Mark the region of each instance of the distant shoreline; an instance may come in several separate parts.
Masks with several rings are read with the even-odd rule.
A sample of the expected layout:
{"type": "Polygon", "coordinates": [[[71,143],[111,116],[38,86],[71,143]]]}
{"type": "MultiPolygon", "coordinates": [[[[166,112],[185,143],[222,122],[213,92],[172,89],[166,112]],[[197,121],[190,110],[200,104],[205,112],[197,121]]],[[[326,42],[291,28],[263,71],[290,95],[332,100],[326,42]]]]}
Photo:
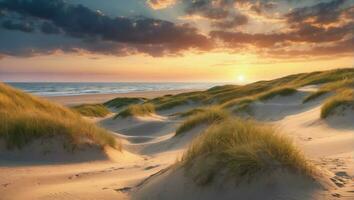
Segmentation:
{"type": "Polygon", "coordinates": [[[187,92],[198,91],[202,91],[199,89],[180,89],[176,90],[169,90],[151,91],[147,91],[131,92],[123,93],[101,94],[86,94],[74,95],[52,96],[41,96],[41,97],[49,100],[58,103],[69,106],[87,103],[102,103],[117,97],[136,97],[153,98],[169,94],[177,94],[187,92]]]}

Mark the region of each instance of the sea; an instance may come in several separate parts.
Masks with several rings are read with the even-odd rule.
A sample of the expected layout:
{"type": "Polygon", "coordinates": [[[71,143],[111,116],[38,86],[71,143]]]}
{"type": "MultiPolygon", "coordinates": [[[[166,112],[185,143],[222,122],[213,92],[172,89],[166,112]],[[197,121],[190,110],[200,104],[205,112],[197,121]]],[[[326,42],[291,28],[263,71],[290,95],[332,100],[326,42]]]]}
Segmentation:
{"type": "Polygon", "coordinates": [[[11,82],[6,84],[8,84],[14,87],[22,90],[26,92],[31,93],[38,96],[66,96],[88,94],[102,94],[125,93],[133,92],[154,91],[169,90],[192,89],[208,89],[214,86],[223,85],[226,83],[180,83],[182,82],[174,83],[169,82],[149,83],[145,83],[141,82],[137,83],[127,82],[116,82],[106,83],[88,82],[56,82],[11,82]]]}

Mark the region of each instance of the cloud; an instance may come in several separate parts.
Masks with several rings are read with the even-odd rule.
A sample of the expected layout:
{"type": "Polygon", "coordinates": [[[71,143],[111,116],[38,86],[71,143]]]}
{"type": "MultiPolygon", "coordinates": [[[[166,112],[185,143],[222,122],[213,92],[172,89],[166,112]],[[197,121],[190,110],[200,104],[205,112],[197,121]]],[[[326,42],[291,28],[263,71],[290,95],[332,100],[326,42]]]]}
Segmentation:
{"type": "Polygon", "coordinates": [[[354,48],[354,38],[352,37],[353,38],[346,39],[337,43],[333,43],[332,45],[326,46],[318,46],[311,48],[307,50],[295,50],[279,49],[269,50],[266,54],[272,57],[285,58],[287,59],[290,58],[303,57],[301,58],[308,57],[322,57],[338,55],[347,56],[353,56],[354,54],[353,50],[354,48]]]}
{"type": "Polygon", "coordinates": [[[145,2],[154,9],[164,8],[178,3],[187,15],[199,16],[208,21],[211,29],[209,33],[201,34],[197,28],[187,23],[183,24],[149,17],[139,16],[124,17],[124,16],[114,17],[105,15],[104,12],[90,9],[82,5],[70,4],[63,0],[0,0],[0,21],[1,25],[0,42],[0,54],[28,56],[59,51],[79,53],[88,52],[110,55],[123,56],[142,53],[153,56],[180,55],[189,50],[204,52],[216,49],[225,51],[236,52],[254,51],[268,56],[275,55],[279,56],[292,54],[299,55],[304,51],[310,55],[347,54],[352,46],[347,43],[352,41],[354,25],[354,4],[347,0],[332,0],[316,3],[305,1],[301,4],[297,4],[297,0],[274,1],[268,0],[149,0],[145,2]],[[283,18],[280,28],[274,27],[270,30],[260,31],[250,14],[270,14],[275,12],[283,18]],[[308,5],[278,12],[282,7],[284,2],[291,2],[286,6],[297,5],[308,5]],[[7,41],[19,40],[20,36],[25,38],[17,43],[7,41]],[[19,36],[14,36],[14,32],[24,34],[19,36]],[[241,7],[246,9],[241,11],[241,7]]]}
{"type": "Polygon", "coordinates": [[[211,32],[210,34],[213,39],[221,41],[225,48],[232,49],[238,49],[254,47],[263,52],[273,53],[276,55],[286,51],[274,51],[274,49],[290,49],[299,45],[307,44],[307,46],[316,46],[316,48],[312,48],[312,55],[331,52],[335,54],[348,53],[348,47],[352,47],[352,45],[346,46],[345,41],[347,42],[352,41],[353,37],[352,31],[354,28],[354,23],[349,23],[340,27],[334,27],[326,29],[309,25],[305,26],[300,29],[285,33],[278,33],[262,34],[264,33],[253,34],[241,32],[215,31],[211,32]],[[336,47],[328,47],[329,43],[336,47]],[[336,51],[329,51],[334,49],[336,51]]]}
{"type": "Polygon", "coordinates": [[[147,3],[151,8],[156,9],[163,9],[173,5],[178,1],[176,0],[147,0],[147,3]]]}
{"type": "Polygon", "coordinates": [[[212,22],[212,26],[217,27],[221,29],[228,29],[241,26],[242,25],[246,25],[248,22],[248,17],[247,17],[244,15],[239,14],[235,14],[235,15],[230,18],[232,19],[228,19],[220,20],[212,22]]]}
{"type": "Polygon", "coordinates": [[[251,5],[250,9],[255,12],[259,14],[262,14],[263,12],[272,10],[276,8],[277,6],[278,5],[274,2],[270,2],[266,1],[267,2],[260,1],[256,1],[255,3],[251,5]]]}
{"type": "Polygon", "coordinates": [[[15,22],[10,20],[6,20],[2,22],[1,26],[6,29],[11,30],[17,30],[29,33],[34,31],[35,28],[34,28],[32,23],[28,22],[15,22]]]}
{"type": "Polygon", "coordinates": [[[238,1],[234,0],[183,0],[183,4],[185,5],[185,10],[186,14],[191,16],[195,15],[200,16],[209,20],[210,20],[212,26],[216,28],[223,29],[232,29],[237,27],[248,23],[248,17],[237,10],[235,6],[238,1]]]}
{"type": "Polygon", "coordinates": [[[317,56],[322,55],[337,54],[347,54],[354,51],[353,44],[347,44],[353,41],[354,19],[350,18],[353,14],[353,5],[347,4],[345,0],[334,0],[329,2],[316,4],[312,6],[296,8],[283,16],[287,19],[288,30],[266,33],[251,33],[239,31],[215,30],[210,32],[210,36],[219,43],[219,47],[228,49],[232,51],[245,51],[251,49],[263,54],[281,56],[282,54],[287,55],[292,53],[294,56],[302,54],[301,52],[305,52],[309,55],[317,56]],[[300,46],[303,49],[299,50],[300,46]]]}
{"type": "MultiPolygon", "coordinates": [[[[31,20],[37,23],[41,23],[40,32],[47,34],[57,34],[61,33],[67,36],[81,39],[84,41],[109,42],[111,46],[123,47],[130,46],[129,49],[133,49],[132,52],[138,52],[141,50],[145,53],[150,54],[150,49],[152,55],[157,55],[155,48],[164,53],[169,54],[174,54],[179,53],[184,50],[193,49],[202,51],[210,49],[213,46],[206,36],[199,33],[197,29],[187,24],[175,24],[168,21],[149,18],[140,16],[132,18],[124,17],[110,17],[105,15],[100,12],[91,10],[83,5],[75,5],[69,4],[62,0],[4,0],[0,2],[0,10],[4,10],[19,15],[26,21],[31,20]]],[[[9,24],[13,26],[2,26],[6,29],[14,29],[24,31],[19,25],[9,24]]],[[[76,48],[85,48],[85,46],[79,46],[76,48]]]]}
{"type": "Polygon", "coordinates": [[[299,25],[306,23],[328,24],[330,23],[337,22],[340,18],[342,10],[342,6],[346,3],[346,0],[331,0],[333,1],[326,2],[322,2],[312,6],[297,8],[292,11],[285,16],[286,17],[289,24],[299,25]]]}
{"type": "Polygon", "coordinates": [[[61,33],[61,32],[60,28],[56,27],[53,23],[47,22],[43,22],[41,25],[40,29],[42,33],[47,34],[57,34],[61,33]]]}

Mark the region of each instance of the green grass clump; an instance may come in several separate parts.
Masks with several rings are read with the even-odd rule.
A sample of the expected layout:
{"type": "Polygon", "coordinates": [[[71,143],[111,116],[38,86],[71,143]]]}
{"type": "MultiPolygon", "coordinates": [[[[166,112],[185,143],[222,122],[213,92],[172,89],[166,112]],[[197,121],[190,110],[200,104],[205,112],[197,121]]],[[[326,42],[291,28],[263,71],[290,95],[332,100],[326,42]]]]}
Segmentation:
{"type": "Polygon", "coordinates": [[[284,87],[286,88],[277,88],[264,93],[258,96],[258,99],[263,101],[266,100],[270,99],[276,96],[288,96],[293,94],[297,92],[298,91],[294,88],[284,87]]]}
{"type": "Polygon", "coordinates": [[[103,117],[107,116],[110,112],[104,105],[100,104],[83,104],[81,105],[80,105],[72,107],[72,111],[73,110],[79,113],[84,116],[91,117],[103,117]]]}
{"type": "Polygon", "coordinates": [[[125,118],[131,116],[143,116],[150,115],[154,113],[155,113],[155,107],[153,104],[149,103],[145,103],[143,104],[131,105],[127,108],[116,115],[115,118],[120,117],[125,118]]]}
{"type": "Polygon", "coordinates": [[[230,117],[230,114],[225,110],[215,107],[211,107],[188,117],[182,124],[182,125],[178,127],[176,131],[176,135],[179,135],[197,126],[197,125],[205,123],[209,125],[215,123],[219,122],[226,119],[230,117]]]}
{"type": "Polygon", "coordinates": [[[308,102],[316,99],[328,93],[330,91],[326,90],[319,90],[315,92],[313,92],[307,96],[303,99],[303,103],[307,103],[308,102]]]}
{"type": "Polygon", "coordinates": [[[197,184],[204,185],[210,183],[217,175],[227,173],[226,177],[234,177],[235,180],[243,180],[256,177],[259,173],[267,173],[279,169],[284,169],[308,175],[312,175],[312,170],[311,166],[304,157],[288,138],[279,134],[273,127],[246,120],[236,119],[229,119],[212,126],[194,140],[189,148],[183,156],[180,163],[185,169],[187,173],[197,184]]]}
{"type": "Polygon", "coordinates": [[[40,138],[63,137],[68,145],[74,147],[78,147],[83,144],[94,144],[104,147],[102,146],[108,145],[119,149],[122,147],[116,141],[114,137],[110,135],[107,131],[85,120],[77,113],[65,107],[25,93],[4,84],[0,83],[0,139],[4,140],[8,148],[20,148],[33,141],[40,138]]]}
{"type": "Polygon", "coordinates": [[[120,108],[134,104],[142,103],[146,100],[143,98],[135,98],[123,97],[119,97],[108,101],[103,104],[104,105],[108,107],[119,109],[120,108]]]}
{"type": "Polygon", "coordinates": [[[352,89],[344,89],[340,91],[339,91],[336,95],[328,99],[321,108],[321,118],[324,119],[333,114],[334,110],[339,107],[342,106],[349,106],[353,108],[354,108],[354,93],[352,89]]]}

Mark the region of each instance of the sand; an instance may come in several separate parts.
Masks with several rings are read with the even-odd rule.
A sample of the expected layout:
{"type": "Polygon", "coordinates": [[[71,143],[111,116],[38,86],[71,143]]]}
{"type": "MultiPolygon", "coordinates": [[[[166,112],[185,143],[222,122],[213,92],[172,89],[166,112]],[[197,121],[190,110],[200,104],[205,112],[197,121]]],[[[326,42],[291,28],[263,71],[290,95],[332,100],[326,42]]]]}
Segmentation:
{"type": "MultiPolygon", "coordinates": [[[[276,97],[264,102],[257,102],[252,104],[254,118],[276,126],[287,135],[293,138],[294,142],[321,170],[325,174],[324,187],[311,180],[286,172],[280,172],[262,177],[256,182],[237,185],[221,180],[212,185],[205,187],[196,186],[190,179],[185,176],[182,169],[174,169],[173,164],[181,157],[191,140],[202,132],[207,126],[201,125],[178,137],[173,136],[176,128],[183,120],[170,114],[186,110],[186,106],[182,106],[151,116],[112,119],[112,115],[94,121],[112,132],[117,138],[121,138],[125,150],[121,152],[111,149],[106,149],[108,159],[96,160],[73,163],[36,163],[19,163],[8,161],[0,161],[0,200],[60,199],[62,200],[77,199],[204,199],[208,200],[217,199],[275,199],[354,199],[354,186],[353,182],[354,172],[354,130],[353,126],[354,116],[352,111],[340,116],[335,116],[325,120],[320,120],[320,107],[323,102],[323,97],[307,104],[302,104],[301,99],[310,91],[316,90],[316,87],[308,87],[296,94],[286,97],[276,97]]],[[[117,95],[94,96],[86,95],[71,97],[56,97],[51,99],[67,105],[105,101],[117,95]]],[[[163,92],[146,94],[146,98],[167,93],[163,92]]],[[[138,97],[143,94],[133,94],[138,97]]]]}

